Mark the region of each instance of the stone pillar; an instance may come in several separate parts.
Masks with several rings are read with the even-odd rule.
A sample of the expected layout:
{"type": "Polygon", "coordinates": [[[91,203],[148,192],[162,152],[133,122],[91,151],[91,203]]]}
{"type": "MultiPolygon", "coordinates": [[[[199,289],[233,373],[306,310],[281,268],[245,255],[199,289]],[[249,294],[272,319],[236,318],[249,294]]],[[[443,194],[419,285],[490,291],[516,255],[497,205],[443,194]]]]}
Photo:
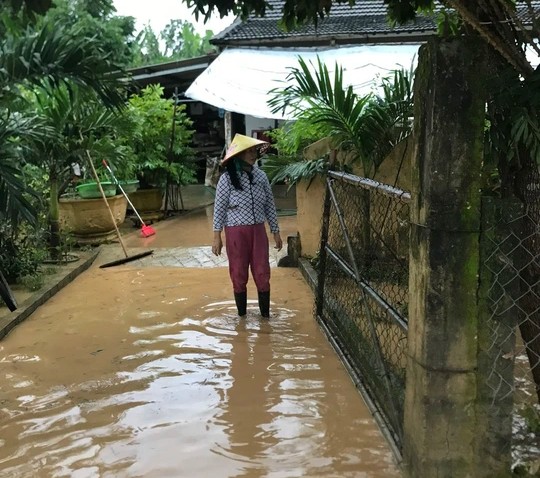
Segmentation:
{"type": "Polygon", "coordinates": [[[476,478],[477,445],[476,426],[478,292],[481,172],[482,167],[486,89],[482,83],[486,49],[482,42],[472,37],[451,40],[433,39],[421,48],[415,83],[415,134],[412,159],[412,182],[408,344],[409,350],[405,399],[403,453],[405,475],[416,478],[476,478]]]}

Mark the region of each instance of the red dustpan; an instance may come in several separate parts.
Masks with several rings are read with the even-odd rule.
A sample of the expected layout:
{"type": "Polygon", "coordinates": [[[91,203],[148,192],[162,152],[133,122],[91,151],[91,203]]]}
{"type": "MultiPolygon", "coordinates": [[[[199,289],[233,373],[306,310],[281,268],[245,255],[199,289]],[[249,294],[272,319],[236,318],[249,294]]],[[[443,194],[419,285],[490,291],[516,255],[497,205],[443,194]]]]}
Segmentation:
{"type": "Polygon", "coordinates": [[[150,225],[146,225],[137,211],[126,193],[115,176],[113,172],[106,161],[107,160],[103,160],[102,163],[126,199],[131,208],[135,213],[137,217],[142,225],[141,230],[141,236],[146,238],[156,234],[156,231],[150,225]]]}

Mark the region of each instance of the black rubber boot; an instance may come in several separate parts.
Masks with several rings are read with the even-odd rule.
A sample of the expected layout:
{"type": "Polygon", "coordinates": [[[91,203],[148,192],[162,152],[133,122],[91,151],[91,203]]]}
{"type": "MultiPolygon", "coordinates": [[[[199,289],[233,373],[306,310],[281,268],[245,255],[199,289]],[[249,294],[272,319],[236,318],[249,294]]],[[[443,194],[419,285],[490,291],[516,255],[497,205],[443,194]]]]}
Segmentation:
{"type": "Polygon", "coordinates": [[[234,293],[235,302],[237,307],[239,317],[240,316],[244,316],[246,315],[247,303],[247,292],[243,292],[239,293],[234,293]]]}
{"type": "Polygon", "coordinates": [[[260,312],[262,317],[267,318],[271,317],[270,316],[270,291],[264,292],[260,292],[259,290],[258,295],[258,299],[260,312]]]}

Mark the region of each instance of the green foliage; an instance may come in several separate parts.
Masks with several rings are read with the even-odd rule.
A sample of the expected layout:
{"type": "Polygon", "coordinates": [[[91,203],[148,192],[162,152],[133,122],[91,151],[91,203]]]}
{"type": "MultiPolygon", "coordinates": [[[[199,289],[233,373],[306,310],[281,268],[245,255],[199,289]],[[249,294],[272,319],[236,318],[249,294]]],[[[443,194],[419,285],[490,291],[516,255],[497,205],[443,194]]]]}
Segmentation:
{"type": "Polygon", "coordinates": [[[44,286],[45,282],[44,276],[41,272],[37,272],[32,275],[27,275],[20,277],[19,282],[22,285],[28,290],[34,292],[40,290],[44,286]]]}
{"type": "Polygon", "coordinates": [[[93,38],[99,44],[103,51],[108,52],[108,59],[117,65],[126,66],[132,63],[135,21],[134,17],[117,16],[112,0],[54,0],[54,7],[47,12],[45,21],[52,21],[63,25],[66,30],[88,38],[93,38]]]}
{"type": "Polygon", "coordinates": [[[324,137],[321,133],[320,129],[317,125],[312,123],[305,118],[301,117],[298,120],[286,123],[279,128],[267,132],[268,136],[272,139],[273,147],[277,149],[280,156],[298,156],[304,148],[316,141],[324,137]]]}
{"type": "Polygon", "coordinates": [[[284,181],[291,187],[303,179],[312,179],[319,174],[324,174],[328,171],[329,163],[328,158],[321,158],[314,160],[301,160],[291,161],[290,158],[276,155],[268,158],[265,162],[264,169],[273,183],[284,181]]]}
{"type": "Polygon", "coordinates": [[[26,116],[4,110],[4,116],[0,116],[0,222],[8,221],[16,227],[21,219],[34,224],[36,220],[37,210],[32,202],[36,195],[27,185],[24,173],[20,167],[25,155],[33,147],[37,147],[46,135],[51,132],[36,115],[26,116]]]}
{"type": "Polygon", "coordinates": [[[192,23],[179,19],[175,19],[170,21],[160,33],[159,38],[149,25],[145,26],[137,36],[133,46],[134,54],[134,58],[131,66],[138,66],[192,58],[205,55],[214,49],[209,41],[213,35],[212,30],[207,30],[204,37],[197,33],[192,23]],[[162,48],[159,41],[165,46],[162,48]]]}
{"type": "Polygon", "coordinates": [[[203,37],[195,31],[193,24],[183,20],[176,19],[169,22],[165,27],[161,33],[161,37],[165,44],[165,48],[164,53],[165,57],[172,59],[178,59],[191,58],[203,55],[213,49],[209,42],[209,38],[213,35],[211,31],[207,30],[205,36],[203,37]]]}
{"type": "Polygon", "coordinates": [[[131,142],[134,153],[134,168],[141,183],[141,187],[157,187],[164,188],[168,179],[180,185],[195,181],[195,170],[193,160],[193,154],[190,145],[193,133],[191,121],[185,111],[185,105],[175,105],[173,100],[163,98],[163,88],[157,85],[151,85],[142,90],[141,94],[133,95],[130,99],[125,114],[132,127],[127,136],[120,140],[125,143],[131,142]]]}
{"type": "Polygon", "coordinates": [[[0,268],[9,283],[17,283],[24,276],[34,275],[38,270],[41,263],[46,258],[46,251],[43,242],[42,237],[27,225],[14,229],[10,224],[4,223],[0,223],[0,268]]]}
{"type": "Polygon", "coordinates": [[[412,71],[396,70],[388,77],[383,78],[380,83],[380,93],[361,97],[354,93],[352,86],[345,87],[343,83],[343,69],[336,64],[335,73],[331,76],[325,64],[319,58],[316,67],[308,64],[300,57],[300,67],[291,69],[288,79],[292,84],[284,88],[274,90],[269,104],[274,112],[288,109],[307,124],[313,125],[320,136],[331,138],[333,147],[350,153],[352,160],[363,163],[365,175],[369,176],[375,173],[382,162],[396,145],[411,133],[412,126],[412,95],[413,75],[412,71]]]}
{"type": "Polygon", "coordinates": [[[437,30],[438,34],[442,37],[451,37],[458,36],[461,32],[463,26],[463,22],[461,18],[455,11],[447,9],[441,9],[437,14],[436,23],[437,21],[437,30]]]}
{"type": "Polygon", "coordinates": [[[105,108],[99,100],[93,93],[74,87],[61,87],[52,89],[36,89],[32,106],[44,121],[52,134],[42,141],[42,147],[34,152],[30,158],[33,163],[42,168],[48,174],[49,180],[53,178],[62,181],[68,180],[71,175],[71,163],[85,164],[87,160],[86,151],[90,151],[96,161],[96,167],[99,167],[102,159],[107,159],[111,156],[124,159],[129,153],[122,144],[117,148],[114,136],[123,123],[118,119],[122,116],[114,110],[105,108]]]}
{"type": "Polygon", "coordinates": [[[122,85],[120,68],[109,59],[109,55],[95,37],[85,37],[83,31],[65,28],[59,20],[45,18],[37,26],[31,25],[24,30],[8,36],[0,41],[0,83],[5,86],[0,92],[0,106],[7,101],[13,101],[19,94],[18,88],[23,84],[41,87],[46,85],[50,86],[69,85],[74,84],[95,91],[106,104],[113,106],[123,104],[124,99],[119,89],[122,85]]]}
{"type": "MultiPolygon", "coordinates": [[[[40,223],[41,197],[32,187],[38,185],[33,169],[27,165],[29,161],[42,167],[40,179],[46,179],[51,187],[43,188],[51,197],[49,216],[52,222],[57,219],[58,210],[55,204],[62,168],[75,154],[72,147],[76,133],[81,133],[88,124],[81,121],[82,114],[74,118],[72,114],[80,91],[91,91],[93,104],[105,104],[111,107],[118,107],[124,104],[122,70],[109,53],[113,48],[89,28],[53,13],[40,17],[20,7],[22,2],[14,2],[0,13],[0,25],[4,26],[0,32],[0,100],[0,223],[4,229],[0,242],[2,254],[1,269],[12,278],[33,275],[43,248],[33,243],[34,231],[28,225],[36,226],[40,223]]],[[[113,4],[110,0],[100,0],[96,2],[87,1],[88,12],[98,12],[113,4]]],[[[33,11],[39,11],[39,2],[27,1],[33,11]]],[[[50,6],[45,2],[41,2],[45,11],[50,6]]],[[[92,107],[90,101],[84,109],[92,107]]],[[[80,143],[79,148],[87,146],[80,143]]]]}
{"type": "Polygon", "coordinates": [[[408,71],[403,69],[395,70],[380,80],[378,91],[372,98],[366,108],[363,124],[360,132],[361,136],[360,141],[363,145],[367,163],[373,165],[375,172],[395,146],[409,136],[412,132],[413,104],[413,89],[414,71],[412,66],[408,71]]]}
{"type": "Polygon", "coordinates": [[[302,156],[303,149],[319,139],[323,137],[319,131],[318,127],[302,117],[296,121],[285,124],[281,127],[267,133],[272,138],[274,147],[277,149],[278,155],[269,155],[265,158],[263,167],[272,183],[284,181],[291,187],[302,179],[310,179],[319,174],[324,174],[328,168],[328,162],[327,158],[321,158],[311,161],[304,160],[302,156]]]}
{"type": "Polygon", "coordinates": [[[533,189],[526,191],[523,184],[524,171],[533,168],[533,164],[540,165],[540,89],[540,72],[536,71],[526,79],[520,78],[509,67],[505,74],[501,75],[499,79],[499,85],[493,94],[487,110],[486,145],[485,149],[487,169],[489,170],[491,182],[487,186],[490,190],[485,192],[500,193],[501,186],[504,196],[517,193],[520,198],[532,193],[533,189]]]}
{"type": "MultiPolygon", "coordinates": [[[[3,87],[0,91],[0,218],[16,222],[21,219],[31,221],[35,219],[36,212],[29,203],[28,198],[32,193],[25,183],[21,168],[30,150],[39,150],[43,141],[52,137],[54,132],[35,111],[24,107],[32,88],[53,88],[63,86],[71,93],[72,84],[95,91],[101,99],[111,106],[123,103],[123,97],[118,87],[117,66],[111,63],[95,38],[80,37],[75,30],[66,30],[62,24],[49,18],[36,23],[29,22],[23,29],[14,18],[4,36],[0,36],[0,83],[3,87]]],[[[4,24],[10,19],[4,12],[3,16],[4,24]]]]}
{"type": "MultiPolygon", "coordinates": [[[[100,166],[101,160],[113,156],[117,162],[127,161],[126,155],[131,159],[131,150],[115,142],[115,135],[122,122],[118,120],[119,114],[117,110],[107,109],[93,92],[71,85],[64,85],[54,88],[35,88],[29,107],[38,114],[51,134],[42,140],[39,148],[30,151],[26,159],[38,169],[47,180],[48,188],[48,217],[50,229],[49,241],[52,255],[59,253],[62,241],[58,229],[59,208],[58,199],[72,178],[72,165],[76,163],[89,172],[87,151],[91,155],[97,170],[104,171],[100,166]]],[[[104,173],[102,179],[107,178],[104,173]]]]}
{"type": "Polygon", "coordinates": [[[292,68],[287,78],[292,84],[284,88],[271,90],[274,96],[268,102],[273,112],[284,111],[289,108],[298,118],[302,117],[307,121],[318,127],[322,135],[331,137],[335,147],[343,149],[351,149],[357,159],[364,161],[366,157],[362,148],[359,133],[362,127],[363,115],[366,106],[370,100],[370,95],[360,98],[354,93],[351,86],[345,88],[343,84],[343,69],[336,65],[333,77],[324,63],[318,58],[316,67],[308,63],[301,57],[299,61],[300,68],[292,68]],[[311,68],[315,68],[314,74],[311,68]]]}
{"type": "Polygon", "coordinates": [[[146,25],[136,36],[134,44],[134,57],[131,66],[134,67],[144,65],[157,64],[167,61],[161,50],[158,37],[151,27],[150,25],[146,25]]]}

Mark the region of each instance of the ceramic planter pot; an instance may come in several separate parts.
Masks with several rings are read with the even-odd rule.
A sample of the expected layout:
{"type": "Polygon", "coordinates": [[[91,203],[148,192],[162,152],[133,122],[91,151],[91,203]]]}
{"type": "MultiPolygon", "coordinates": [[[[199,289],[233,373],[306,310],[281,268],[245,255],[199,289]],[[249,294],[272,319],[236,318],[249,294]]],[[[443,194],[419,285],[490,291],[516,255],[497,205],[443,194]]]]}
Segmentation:
{"type": "MultiPolygon", "coordinates": [[[[79,244],[98,244],[110,241],[116,237],[114,226],[111,219],[110,214],[102,198],[96,199],[84,199],[76,197],[64,197],[59,199],[60,226],[62,231],[71,233],[79,244]]],[[[123,195],[112,196],[106,199],[111,208],[117,226],[124,222],[126,214],[127,201],[123,195]]]]}
{"type": "MultiPolygon", "coordinates": [[[[164,213],[162,209],[163,203],[163,193],[161,189],[157,188],[151,189],[139,189],[133,193],[129,193],[129,198],[135,208],[144,221],[152,223],[154,221],[160,220],[164,217],[164,213]]],[[[138,224],[138,220],[134,217],[135,224],[138,224]]]]}
{"type": "MultiPolygon", "coordinates": [[[[138,190],[139,186],[139,181],[137,180],[120,180],[119,183],[121,187],[122,187],[126,194],[130,194],[133,193],[138,190]]],[[[121,192],[119,188],[118,189],[117,193],[121,195],[121,192]]]]}

